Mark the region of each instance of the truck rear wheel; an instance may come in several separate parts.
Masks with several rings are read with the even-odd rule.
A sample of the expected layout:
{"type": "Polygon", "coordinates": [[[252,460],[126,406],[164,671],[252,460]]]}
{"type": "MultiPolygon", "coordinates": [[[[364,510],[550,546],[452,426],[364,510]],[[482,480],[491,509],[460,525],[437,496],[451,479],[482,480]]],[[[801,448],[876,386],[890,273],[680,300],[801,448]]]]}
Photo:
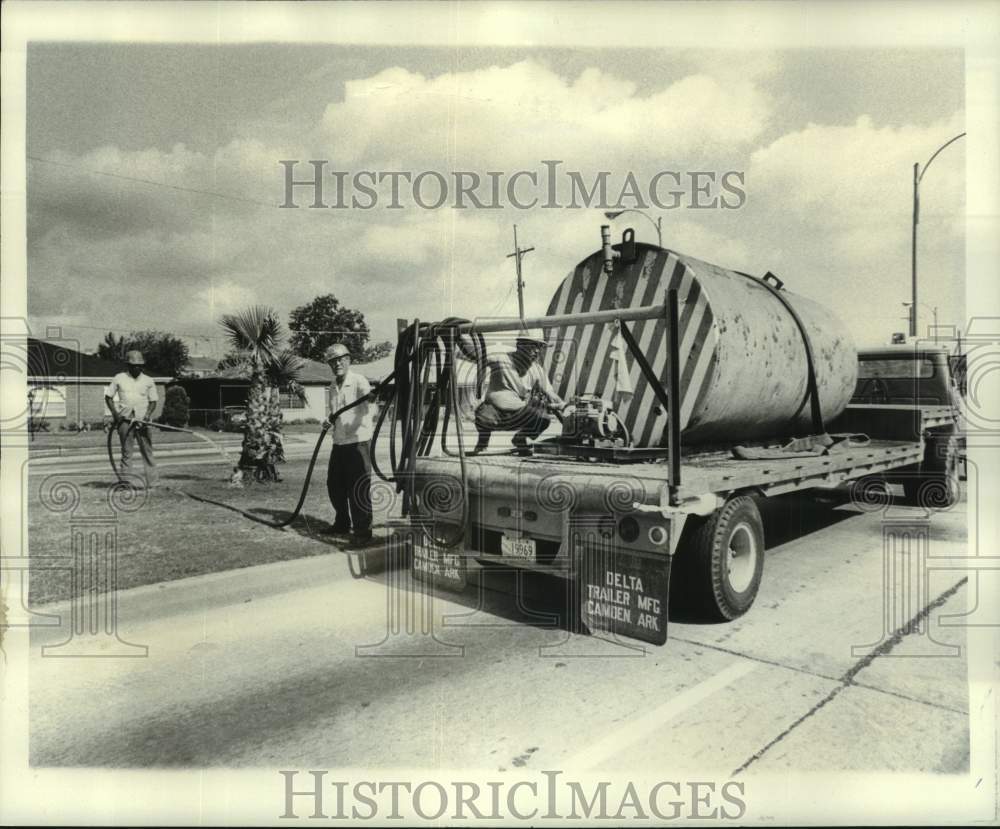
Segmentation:
{"type": "Polygon", "coordinates": [[[928,436],[924,459],[918,475],[904,480],[903,485],[906,502],[929,509],[946,509],[958,502],[960,494],[958,465],[959,461],[959,446],[958,437],[953,433],[932,435],[928,436]]]}
{"type": "Polygon", "coordinates": [[[754,603],[762,577],[764,560],[764,537],[762,521],[754,499],[748,496],[733,497],[710,516],[703,518],[691,518],[691,532],[682,543],[685,547],[679,553],[684,592],[689,594],[700,613],[715,620],[728,621],[743,615],[754,603]]]}

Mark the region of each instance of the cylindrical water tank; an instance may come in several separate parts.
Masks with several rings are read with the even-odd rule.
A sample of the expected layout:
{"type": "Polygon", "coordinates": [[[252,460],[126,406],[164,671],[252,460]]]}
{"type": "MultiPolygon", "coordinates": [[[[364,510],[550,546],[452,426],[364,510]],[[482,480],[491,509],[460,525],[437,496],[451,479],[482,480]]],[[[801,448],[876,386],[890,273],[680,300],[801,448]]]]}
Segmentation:
{"type": "MultiPolygon", "coordinates": [[[[605,274],[600,250],[581,262],[561,284],[547,310],[549,315],[664,304],[667,289],[677,288],[679,304],[682,441],[686,444],[724,444],[811,432],[811,420],[807,389],[807,357],[802,335],[790,311],[767,288],[745,275],[652,245],[638,244],[636,261],[627,264],[616,258],[612,275],[605,274]]],[[[577,394],[596,394],[615,402],[636,446],[662,446],[666,441],[667,416],[631,354],[626,355],[624,371],[619,369],[615,324],[554,327],[547,331],[548,347],[544,364],[556,390],[565,399],[577,394]]],[[[799,315],[810,338],[823,417],[829,422],[843,411],[853,394],[857,370],[856,349],[843,323],[823,306],[784,289],[782,295],[799,315]]],[[[668,341],[665,318],[627,323],[647,360],[666,389],[668,341]]]]}

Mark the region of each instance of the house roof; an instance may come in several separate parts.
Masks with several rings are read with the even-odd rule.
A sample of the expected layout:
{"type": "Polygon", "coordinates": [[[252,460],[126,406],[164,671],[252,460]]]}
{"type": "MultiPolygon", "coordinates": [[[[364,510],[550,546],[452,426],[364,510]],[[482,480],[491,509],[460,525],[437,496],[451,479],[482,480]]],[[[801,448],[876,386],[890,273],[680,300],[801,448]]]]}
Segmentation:
{"type": "Polygon", "coordinates": [[[196,371],[210,373],[214,373],[219,362],[217,358],[202,356],[189,357],[187,365],[185,367],[185,372],[194,372],[196,371]]]}
{"type": "Polygon", "coordinates": [[[304,365],[300,372],[300,381],[304,384],[313,384],[320,383],[327,385],[331,383],[333,379],[333,375],[329,366],[321,362],[310,360],[303,360],[304,365]]]}
{"type": "MultiPolygon", "coordinates": [[[[301,359],[302,365],[299,375],[299,382],[305,385],[329,385],[332,381],[332,374],[330,368],[323,363],[306,359],[301,359]]],[[[238,368],[228,368],[221,370],[217,370],[218,361],[212,361],[209,368],[200,379],[212,379],[245,380],[249,379],[245,372],[238,368]]],[[[212,358],[194,358],[200,360],[209,360],[212,358]]]]}
{"type": "MultiPolygon", "coordinates": [[[[32,378],[63,382],[70,380],[109,380],[115,375],[125,370],[124,364],[89,355],[59,343],[53,343],[29,337],[27,341],[27,375],[32,378]]],[[[165,382],[173,378],[155,375],[154,380],[165,382]]]]}
{"type": "Polygon", "coordinates": [[[368,363],[352,365],[352,369],[363,376],[368,380],[372,382],[379,382],[393,371],[395,356],[391,354],[368,363]]]}

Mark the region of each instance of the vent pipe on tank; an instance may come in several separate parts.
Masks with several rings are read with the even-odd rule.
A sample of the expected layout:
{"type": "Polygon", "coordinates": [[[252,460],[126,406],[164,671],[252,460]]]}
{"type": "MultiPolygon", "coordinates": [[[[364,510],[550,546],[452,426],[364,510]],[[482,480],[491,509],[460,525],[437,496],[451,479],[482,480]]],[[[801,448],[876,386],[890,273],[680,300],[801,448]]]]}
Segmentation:
{"type": "Polygon", "coordinates": [[[613,273],[613,265],[614,253],[611,246],[610,225],[601,225],[601,232],[602,242],[603,264],[604,272],[610,277],[613,273]]]}

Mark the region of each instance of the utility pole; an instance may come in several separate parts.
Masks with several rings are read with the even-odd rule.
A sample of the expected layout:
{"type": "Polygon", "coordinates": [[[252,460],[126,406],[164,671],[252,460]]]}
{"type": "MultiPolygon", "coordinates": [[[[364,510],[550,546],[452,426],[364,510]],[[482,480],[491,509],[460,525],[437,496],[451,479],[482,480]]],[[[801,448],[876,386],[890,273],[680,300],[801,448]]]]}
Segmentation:
{"type": "Polygon", "coordinates": [[[523,291],[524,283],[522,279],[522,257],[529,252],[534,250],[534,247],[522,248],[518,247],[517,230],[517,226],[513,225],[515,251],[505,258],[515,257],[516,273],[516,283],[518,299],[519,313],[519,319],[524,320],[524,310],[523,291]]]}

